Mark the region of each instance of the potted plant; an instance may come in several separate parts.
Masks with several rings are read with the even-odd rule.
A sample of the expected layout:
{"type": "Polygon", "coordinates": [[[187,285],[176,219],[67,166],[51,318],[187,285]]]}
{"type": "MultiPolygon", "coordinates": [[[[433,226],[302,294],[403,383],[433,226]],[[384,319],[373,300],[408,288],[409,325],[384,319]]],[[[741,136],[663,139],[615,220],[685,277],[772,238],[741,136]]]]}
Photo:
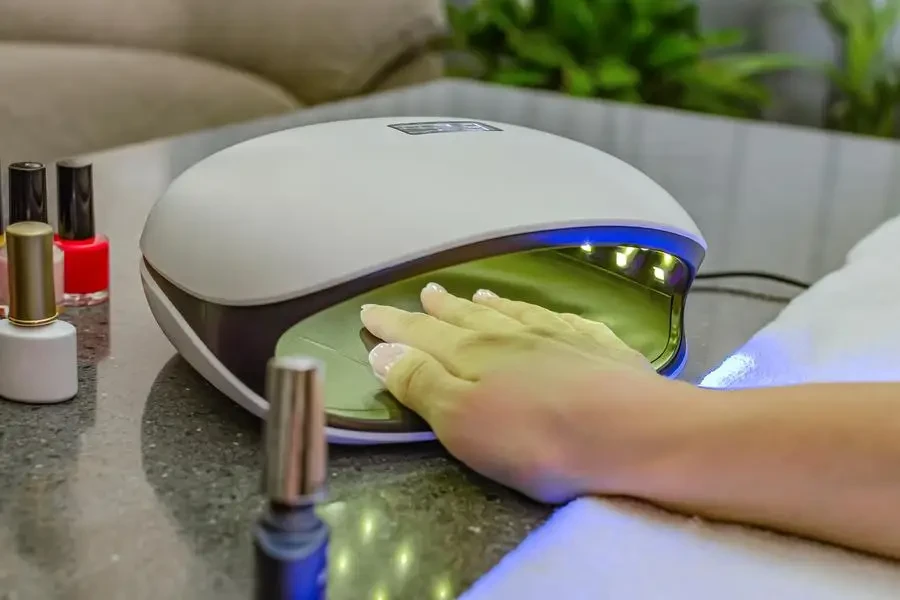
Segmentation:
{"type": "Polygon", "coordinates": [[[793,68],[803,63],[796,57],[784,54],[736,53],[727,50],[743,45],[744,35],[741,30],[702,31],[697,4],[688,0],[478,0],[466,5],[450,4],[449,17],[453,32],[452,47],[459,55],[452,73],[498,83],[562,91],[571,95],[657,105],[736,117],[758,117],[769,100],[769,92],[756,78],[762,74],[793,68]]]}
{"type": "Polygon", "coordinates": [[[829,69],[830,78],[836,89],[836,99],[828,113],[826,124],[833,129],[864,135],[883,137],[895,137],[900,131],[900,61],[889,51],[889,42],[900,24],[900,0],[824,0],[819,3],[820,13],[841,42],[843,53],[842,65],[829,69]]]}

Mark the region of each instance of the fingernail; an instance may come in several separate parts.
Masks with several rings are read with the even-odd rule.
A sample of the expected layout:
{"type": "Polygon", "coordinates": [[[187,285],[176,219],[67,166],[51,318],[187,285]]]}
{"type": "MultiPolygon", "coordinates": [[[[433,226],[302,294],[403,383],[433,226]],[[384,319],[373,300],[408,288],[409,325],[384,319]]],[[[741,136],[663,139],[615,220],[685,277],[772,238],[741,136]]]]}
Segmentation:
{"type": "Polygon", "coordinates": [[[430,282],[424,287],[424,291],[439,293],[446,293],[446,289],[442,286],[434,282],[430,282]]]}
{"type": "Polygon", "coordinates": [[[383,381],[387,375],[391,367],[398,362],[409,348],[405,345],[394,343],[382,343],[375,346],[369,353],[368,359],[376,376],[383,381]]]}
{"type": "Polygon", "coordinates": [[[495,293],[487,289],[478,289],[474,295],[474,299],[489,299],[498,298],[499,296],[495,293]]]}

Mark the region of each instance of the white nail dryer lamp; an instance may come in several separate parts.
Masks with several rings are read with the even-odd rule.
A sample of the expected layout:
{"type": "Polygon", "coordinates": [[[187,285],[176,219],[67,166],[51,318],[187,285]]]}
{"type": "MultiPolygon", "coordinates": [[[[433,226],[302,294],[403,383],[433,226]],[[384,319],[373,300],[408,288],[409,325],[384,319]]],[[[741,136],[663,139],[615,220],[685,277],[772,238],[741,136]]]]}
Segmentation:
{"type": "Polygon", "coordinates": [[[398,117],[341,121],[286,130],[243,142],[204,159],[177,178],[151,211],[141,238],[141,275],[148,303],[163,331],[189,363],[224,394],[261,417],[267,410],[263,387],[266,361],[273,355],[302,354],[318,356],[325,364],[329,440],[338,443],[412,442],[434,438],[426,425],[382,390],[365,360],[376,340],[361,328],[358,311],[363,303],[383,303],[420,311],[419,290],[431,280],[464,297],[484,287],[506,296],[603,321],[633,347],[644,353],[662,374],[674,375],[685,361],[684,300],[705,253],[705,242],[693,221],[670,195],[637,169],[592,147],[539,131],[493,122],[398,117]]]}

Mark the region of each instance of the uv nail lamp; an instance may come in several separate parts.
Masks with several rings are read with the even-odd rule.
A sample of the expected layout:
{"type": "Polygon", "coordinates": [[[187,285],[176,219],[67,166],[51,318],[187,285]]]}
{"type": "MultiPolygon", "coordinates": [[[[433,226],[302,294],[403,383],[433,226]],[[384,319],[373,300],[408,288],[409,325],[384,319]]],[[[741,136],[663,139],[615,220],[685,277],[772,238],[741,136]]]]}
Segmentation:
{"type": "Polygon", "coordinates": [[[384,392],[366,362],[369,349],[378,342],[360,327],[359,306],[375,302],[420,311],[419,291],[431,280],[464,297],[483,287],[505,296],[602,321],[667,375],[677,374],[686,357],[683,323],[684,299],[705,253],[705,242],[691,218],[667,192],[635,168],[597,149],[554,135],[501,123],[445,119],[396,117],[342,121],[285,130],[240,143],[208,157],[179,176],[150,212],[141,240],[141,277],[150,307],[162,330],[190,364],[228,397],[259,416],[265,415],[264,378],[266,361],[274,355],[310,354],[325,362],[329,441],[337,443],[415,442],[433,438],[426,424],[384,392]]]}

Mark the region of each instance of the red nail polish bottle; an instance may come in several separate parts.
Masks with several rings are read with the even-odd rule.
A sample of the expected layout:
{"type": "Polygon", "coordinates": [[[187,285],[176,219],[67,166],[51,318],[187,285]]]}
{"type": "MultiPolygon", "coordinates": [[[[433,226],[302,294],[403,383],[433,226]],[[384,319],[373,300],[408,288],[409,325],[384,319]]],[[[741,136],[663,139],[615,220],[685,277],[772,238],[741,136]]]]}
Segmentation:
{"type": "Polygon", "coordinates": [[[68,306],[90,306],[107,302],[109,295],[109,241],[106,236],[95,233],[93,202],[92,164],[70,161],[59,161],[57,166],[58,214],[58,233],[55,237],[56,245],[64,251],[64,286],[63,305],[68,306]]]}

